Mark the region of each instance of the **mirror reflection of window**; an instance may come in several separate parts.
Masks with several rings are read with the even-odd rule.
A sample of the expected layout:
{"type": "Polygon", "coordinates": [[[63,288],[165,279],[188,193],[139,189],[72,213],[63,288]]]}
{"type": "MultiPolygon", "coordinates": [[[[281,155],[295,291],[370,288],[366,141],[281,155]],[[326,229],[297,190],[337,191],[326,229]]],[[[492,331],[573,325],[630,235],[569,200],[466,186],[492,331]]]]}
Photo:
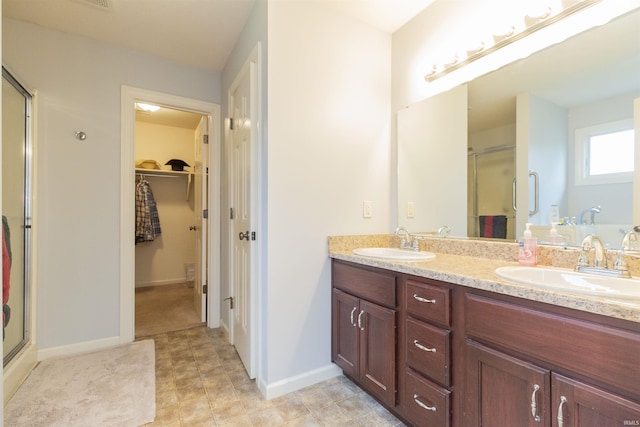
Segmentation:
{"type": "Polygon", "coordinates": [[[589,185],[619,183],[631,182],[634,168],[634,155],[635,135],[632,119],[597,125],[576,130],[576,154],[578,161],[576,180],[576,185],[589,185]]]}

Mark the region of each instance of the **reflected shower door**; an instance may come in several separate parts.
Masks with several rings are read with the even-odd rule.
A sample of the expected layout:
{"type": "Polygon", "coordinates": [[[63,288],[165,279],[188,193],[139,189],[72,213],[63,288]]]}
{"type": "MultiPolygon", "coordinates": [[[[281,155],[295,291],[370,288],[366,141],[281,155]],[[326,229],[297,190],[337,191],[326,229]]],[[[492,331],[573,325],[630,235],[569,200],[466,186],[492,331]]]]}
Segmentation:
{"type": "Polygon", "coordinates": [[[487,149],[478,153],[470,153],[469,158],[469,181],[468,196],[469,222],[468,227],[469,235],[475,237],[481,237],[479,220],[481,216],[489,216],[506,215],[507,221],[506,239],[515,239],[515,219],[513,207],[513,192],[512,183],[515,176],[515,162],[514,149],[510,147],[497,147],[493,149],[487,149]]]}
{"type": "Polygon", "coordinates": [[[9,271],[3,271],[3,361],[4,367],[30,340],[29,268],[31,205],[31,150],[30,135],[31,95],[3,67],[2,101],[2,196],[3,238],[4,242],[3,255],[3,267],[9,271]]]}

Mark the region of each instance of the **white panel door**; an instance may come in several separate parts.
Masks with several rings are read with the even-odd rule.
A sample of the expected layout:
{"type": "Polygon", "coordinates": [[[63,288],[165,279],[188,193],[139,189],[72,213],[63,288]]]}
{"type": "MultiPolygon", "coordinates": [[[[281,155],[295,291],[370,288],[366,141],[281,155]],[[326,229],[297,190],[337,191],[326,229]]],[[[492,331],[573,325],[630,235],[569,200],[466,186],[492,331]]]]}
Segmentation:
{"type": "Polygon", "coordinates": [[[232,255],[231,260],[231,291],[232,303],[230,333],[230,341],[236,348],[250,378],[256,378],[256,355],[254,345],[254,336],[256,332],[252,326],[253,300],[252,288],[254,255],[253,244],[255,237],[254,217],[252,219],[252,143],[254,124],[252,119],[251,90],[252,76],[255,72],[255,63],[249,62],[240,73],[230,91],[229,103],[231,115],[230,133],[232,166],[231,171],[231,207],[233,211],[231,226],[232,255]]]}
{"type": "Polygon", "coordinates": [[[194,190],[195,228],[196,235],[195,266],[194,307],[198,316],[202,322],[206,322],[207,312],[206,303],[207,299],[204,291],[204,287],[207,283],[208,271],[208,239],[207,218],[202,214],[208,207],[208,178],[208,144],[205,144],[205,137],[208,133],[207,125],[208,123],[208,117],[203,116],[196,130],[195,135],[194,190]]]}

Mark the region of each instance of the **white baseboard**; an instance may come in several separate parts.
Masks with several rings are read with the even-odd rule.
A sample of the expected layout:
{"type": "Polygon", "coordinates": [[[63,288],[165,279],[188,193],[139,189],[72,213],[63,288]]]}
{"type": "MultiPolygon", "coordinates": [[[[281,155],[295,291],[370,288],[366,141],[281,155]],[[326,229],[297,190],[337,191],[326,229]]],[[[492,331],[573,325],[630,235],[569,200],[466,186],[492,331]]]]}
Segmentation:
{"type": "Polygon", "coordinates": [[[222,319],[220,319],[219,327],[223,329],[227,335],[228,337],[229,335],[229,330],[228,326],[224,320],[222,319]]]}
{"type": "Polygon", "coordinates": [[[88,341],[74,344],[49,348],[38,350],[38,361],[41,361],[55,357],[64,356],[93,351],[116,346],[121,344],[119,335],[114,337],[106,338],[92,341],[88,341]]]}
{"type": "Polygon", "coordinates": [[[258,381],[258,386],[262,394],[267,401],[301,389],[338,376],[342,375],[342,370],[336,365],[332,363],[324,367],[276,382],[272,384],[266,384],[260,378],[258,381]]]}
{"type": "Polygon", "coordinates": [[[156,286],[160,286],[178,284],[183,284],[187,282],[185,278],[177,278],[173,279],[170,279],[158,280],[146,282],[140,282],[135,284],[135,288],[149,287],[156,286]]]}

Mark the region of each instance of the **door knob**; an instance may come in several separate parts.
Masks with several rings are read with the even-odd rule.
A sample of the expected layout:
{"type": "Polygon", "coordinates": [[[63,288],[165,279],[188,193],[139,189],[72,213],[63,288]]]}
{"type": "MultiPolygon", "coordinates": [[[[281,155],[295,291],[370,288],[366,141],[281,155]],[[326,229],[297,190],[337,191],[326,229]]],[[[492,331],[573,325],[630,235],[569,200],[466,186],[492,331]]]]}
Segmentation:
{"type": "Polygon", "coordinates": [[[245,240],[249,241],[249,231],[247,231],[243,233],[241,231],[239,234],[239,238],[240,240],[247,239],[245,240]]]}

